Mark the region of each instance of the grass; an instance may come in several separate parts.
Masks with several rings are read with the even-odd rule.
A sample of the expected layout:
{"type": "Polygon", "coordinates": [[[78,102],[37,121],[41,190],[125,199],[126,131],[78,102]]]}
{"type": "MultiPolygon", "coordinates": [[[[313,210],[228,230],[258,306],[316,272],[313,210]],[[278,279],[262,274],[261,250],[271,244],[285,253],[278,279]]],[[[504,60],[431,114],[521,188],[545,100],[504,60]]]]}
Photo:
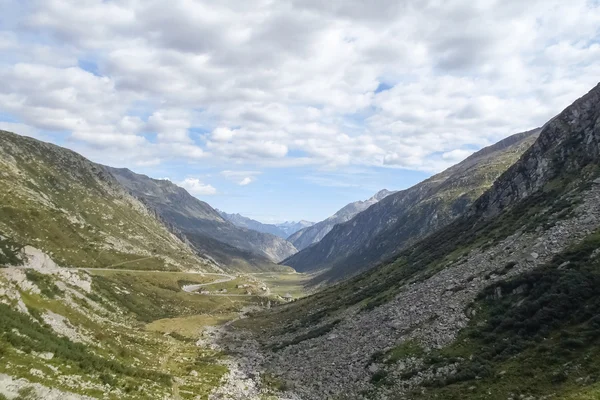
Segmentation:
{"type": "Polygon", "coordinates": [[[250,297],[206,296],[188,293],[181,291],[180,282],[190,282],[205,283],[211,280],[216,280],[215,276],[208,277],[197,274],[148,272],[121,272],[103,271],[96,274],[93,281],[95,291],[131,313],[141,322],[148,323],[161,319],[195,315],[200,314],[229,313],[238,311],[244,306],[258,304],[262,301],[260,297],[250,297]]]}
{"type": "Polygon", "coordinates": [[[56,335],[48,326],[34,322],[31,318],[4,304],[0,304],[0,331],[2,335],[2,340],[26,354],[33,352],[41,353],[46,352],[53,353],[55,357],[61,361],[61,365],[68,365],[75,371],[80,371],[81,374],[116,374],[141,380],[147,380],[161,384],[170,386],[172,378],[168,375],[148,370],[135,368],[115,360],[108,360],[93,353],[86,345],[74,342],[63,336],[56,335]]]}
{"type": "Polygon", "coordinates": [[[188,338],[197,338],[200,332],[204,327],[220,325],[237,317],[237,313],[225,313],[221,314],[202,314],[185,317],[169,318],[157,320],[145,325],[147,330],[165,333],[174,332],[188,338]]]}
{"type": "Polygon", "coordinates": [[[284,274],[264,274],[258,275],[262,281],[266,283],[271,289],[271,293],[276,295],[283,296],[288,293],[292,295],[296,299],[306,296],[308,292],[305,285],[311,279],[310,275],[295,273],[290,273],[284,274]]]}
{"type": "Polygon", "coordinates": [[[384,358],[384,362],[388,364],[392,364],[396,363],[401,360],[411,357],[421,357],[425,354],[423,349],[418,343],[409,340],[398,345],[392,349],[386,354],[384,358]]]}
{"type": "MultiPolygon", "coordinates": [[[[173,394],[173,378],[179,382],[179,394],[182,399],[207,399],[210,392],[217,386],[228,369],[219,363],[223,355],[215,351],[196,346],[197,332],[194,325],[219,323],[236,315],[231,313],[220,314],[216,309],[213,315],[195,316],[186,321],[185,317],[171,321],[157,321],[157,330],[144,329],[138,324],[131,324],[127,308],[98,292],[87,294],[85,298],[74,301],[78,307],[64,300],[65,294],[51,298],[45,295],[22,291],[21,297],[33,317],[17,312],[12,304],[0,304],[0,372],[50,387],[98,398],[121,399],[171,398],[173,394]],[[67,324],[92,340],[93,344],[77,343],[57,334],[42,322],[41,315],[47,311],[51,311],[67,318],[67,324]],[[58,380],[57,376],[67,376],[82,382],[76,387],[69,386],[62,380],[58,380]],[[160,327],[168,324],[182,329],[169,329],[170,335],[165,337],[160,327]],[[51,360],[40,359],[36,354],[49,351],[55,355],[51,360]],[[89,302],[95,302],[108,309],[104,311],[89,306],[89,302]],[[40,370],[44,376],[38,376],[30,371],[40,370]]],[[[159,290],[173,293],[181,281],[206,282],[216,277],[203,277],[197,274],[171,273],[154,273],[143,271],[129,274],[159,290]]],[[[108,276],[118,282],[121,277],[117,271],[95,271],[94,279],[108,276]]],[[[55,276],[44,275],[44,284],[55,285],[55,276]]],[[[5,288],[8,284],[0,275],[0,286],[5,288]]],[[[206,296],[187,295],[191,298],[201,298],[206,296]]],[[[39,285],[39,276],[33,275],[35,281],[39,285]]],[[[139,295],[153,295],[151,291],[139,295]]],[[[231,301],[221,298],[227,302],[231,307],[231,301]]]]}
{"type": "Polygon", "coordinates": [[[314,328],[310,330],[305,333],[299,335],[288,341],[285,341],[273,346],[272,349],[273,351],[277,351],[289,346],[298,344],[304,341],[316,338],[324,335],[331,331],[341,320],[337,320],[330,323],[314,328]]]}

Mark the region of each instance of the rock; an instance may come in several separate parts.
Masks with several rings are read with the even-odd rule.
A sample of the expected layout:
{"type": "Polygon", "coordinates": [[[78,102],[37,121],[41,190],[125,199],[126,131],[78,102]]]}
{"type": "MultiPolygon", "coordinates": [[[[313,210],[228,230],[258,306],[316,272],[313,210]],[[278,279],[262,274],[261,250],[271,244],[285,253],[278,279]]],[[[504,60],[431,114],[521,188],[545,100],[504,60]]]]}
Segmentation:
{"type": "Polygon", "coordinates": [[[46,353],[42,353],[38,354],[38,358],[39,357],[46,360],[50,360],[54,358],[54,353],[48,352],[44,352],[46,353]]]}
{"type": "Polygon", "coordinates": [[[533,252],[530,254],[531,256],[534,260],[539,258],[539,254],[535,252],[533,252]]]}

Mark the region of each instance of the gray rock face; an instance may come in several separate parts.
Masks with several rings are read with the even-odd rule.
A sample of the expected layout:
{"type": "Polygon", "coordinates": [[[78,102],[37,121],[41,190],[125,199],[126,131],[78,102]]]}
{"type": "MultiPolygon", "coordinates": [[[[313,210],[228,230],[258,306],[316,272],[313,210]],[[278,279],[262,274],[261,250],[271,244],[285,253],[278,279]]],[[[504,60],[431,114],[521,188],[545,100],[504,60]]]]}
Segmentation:
{"type": "Polygon", "coordinates": [[[464,213],[476,198],[491,186],[494,180],[520,157],[533,143],[541,130],[537,129],[509,137],[472,155],[462,162],[408,189],[391,194],[355,216],[348,221],[334,226],[329,233],[316,244],[302,250],[283,262],[301,272],[329,270],[316,279],[334,281],[350,276],[392,257],[400,251],[432,232],[444,226],[464,213]]]}
{"type": "Polygon", "coordinates": [[[383,189],[367,200],[354,202],[347,205],[328,218],[311,226],[298,231],[290,236],[287,240],[293,243],[298,250],[302,250],[313,244],[318,242],[330,232],[335,225],[348,221],[358,214],[384,198],[396,192],[383,189]]]}
{"type": "Polygon", "coordinates": [[[597,164],[600,157],[600,84],[587,94],[579,99],[560,114],[545,124],[539,138],[523,157],[508,170],[494,183],[494,187],[478,200],[471,212],[476,214],[484,209],[487,216],[496,215],[519,199],[525,198],[561,174],[572,173],[576,176],[580,175],[586,166],[597,164]]]}
{"type": "Polygon", "coordinates": [[[267,266],[270,262],[277,262],[297,252],[293,245],[280,237],[236,226],[224,218],[208,204],[193,197],[184,189],[167,180],[158,180],[150,178],[144,175],[136,174],[127,169],[121,169],[106,167],[111,174],[136,197],[157,213],[163,221],[185,236],[198,251],[211,257],[220,263],[226,266],[234,261],[239,263],[240,259],[248,265],[244,269],[267,266]]]}

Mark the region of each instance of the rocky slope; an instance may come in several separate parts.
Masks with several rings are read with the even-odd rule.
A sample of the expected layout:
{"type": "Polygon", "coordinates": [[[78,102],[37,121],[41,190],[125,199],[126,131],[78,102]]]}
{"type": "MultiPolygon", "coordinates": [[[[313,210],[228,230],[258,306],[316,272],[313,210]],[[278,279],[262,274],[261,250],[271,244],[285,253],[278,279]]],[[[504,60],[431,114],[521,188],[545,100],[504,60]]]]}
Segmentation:
{"type": "Polygon", "coordinates": [[[344,278],[371,267],[393,256],[403,249],[436,230],[446,225],[466,211],[473,202],[492,185],[495,179],[514,163],[528,149],[538,136],[540,129],[514,135],[477,152],[458,164],[408,189],[392,194],[356,216],[348,222],[336,226],[318,243],[301,251],[284,262],[302,272],[328,270],[314,281],[332,281],[344,278]]]}
{"type": "Polygon", "coordinates": [[[225,219],[237,226],[240,227],[274,235],[284,239],[286,239],[288,236],[284,230],[274,224],[265,224],[247,217],[243,216],[238,213],[232,214],[219,210],[217,210],[220,215],[225,219]]]}
{"type": "Polygon", "coordinates": [[[400,253],[395,259],[314,295],[261,315],[239,326],[261,331],[264,361],[254,365],[272,372],[282,385],[303,399],[447,399],[481,398],[498,399],[591,399],[600,395],[597,367],[600,351],[600,324],[597,317],[600,307],[600,93],[600,84],[543,127],[538,139],[461,217],[400,253]]]}
{"type": "Polygon", "coordinates": [[[159,180],[135,173],[127,169],[107,168],[112,175],[137,198],[158,214],[164,222],[179,232],[200,252],[209,256],[221,264],[245,270],[277,268],[273,263],[280,261],[296,252],[295,247],[284,239],[275,236],[236,226],[222,217],[219,213],[208,204],[193,197],[184,189],[167,180],[159,180]]]}
{"type": "Polygon", "coordinates": [[[109,267],[125,265],[130,268],[178,270],[182,269],[207,270],[219,269],[210,260],[198,257],[192,249],[169,231],[144,204],[128,194],[106,169],[69,150],[50,144],[0,130],[0,187],[2,187],[0,211],[0,241],[12,245],[0,245],[0,262],[15,261],[19,256],[10,249],[18,249],[29,244],[41,249],[63,265],[84,268],[109,267]]]}
{"type": "MultiPolygon", "coordinates": [[[[332,230],[335,225],[348,221],[361,212],[388,196],[396,192],[383,189],[367,200],[354,202],[347,205],[328,218],[311,226],[298,231],[290,236],[288,240],[293,243],[298,250],[302,250],[321,240],[332,230]]],[[[297,262],[293,258],[292,263],[297,262]]]]}

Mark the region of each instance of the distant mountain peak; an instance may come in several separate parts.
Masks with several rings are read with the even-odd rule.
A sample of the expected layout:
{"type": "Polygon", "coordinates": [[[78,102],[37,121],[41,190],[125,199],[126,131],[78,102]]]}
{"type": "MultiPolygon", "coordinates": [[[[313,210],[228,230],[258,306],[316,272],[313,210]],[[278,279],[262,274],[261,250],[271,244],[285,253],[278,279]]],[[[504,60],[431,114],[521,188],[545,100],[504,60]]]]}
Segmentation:
{"type": "Polygon", "coordinates": [[[362,200],[348,204],[336,212],[335,214],[320,222],[304,228],[293,234],[288,238],[299,251],[321,240],[336,224],[344,222],[350,219],[359,213],[365,210],[389,195],[396,192],[384,189],[379,191],[367,200],[362,200]]]}

